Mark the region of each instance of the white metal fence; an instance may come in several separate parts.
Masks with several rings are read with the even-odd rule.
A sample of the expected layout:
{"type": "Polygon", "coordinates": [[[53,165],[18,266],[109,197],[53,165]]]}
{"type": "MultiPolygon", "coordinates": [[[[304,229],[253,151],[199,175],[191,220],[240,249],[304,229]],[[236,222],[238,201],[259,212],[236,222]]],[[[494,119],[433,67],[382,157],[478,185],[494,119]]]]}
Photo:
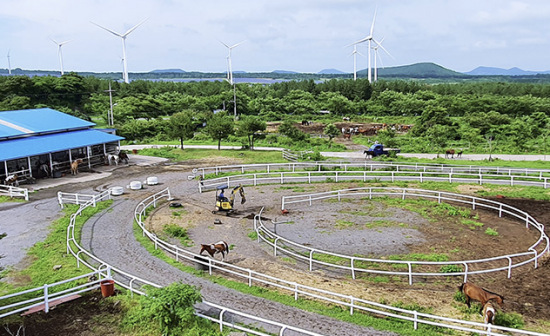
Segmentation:
{"type": "Polygon", "coordinates": [[[258,241],[262,241],[273,247],[274,255],[281,253],[306,262],[311,272],[315,264],[349,271],[355,280],[357,273],[365,273],[404,276],[408,277],[409,284],[412,285],[414,276],[463,276],[465,283],[470,275],[506,271],[509,279],[513,269],[531,263],[537,268],[539,260],[550,248],[549,239],[544,231],[544,226],[538,222],[530,215],[523,211],[502,203],[476,197],[445,192],[415,189],[399,188],[367,187],[282,197],[281,206],[282,210],[289,210],[289,206],[295,205],[310,206],[315,202],[331,199],[355,198],[368,197],[368,198],[388,196],[402,198],[422,198],[435,200],[439,203],[444,202],[453,202],[470,205],[473,209],[482,208],[498,212],[499,217],[506,215],[516,218],[528,228],[533,228],[539,232],[539,237],[526,251],[522,252],[482,259],[470,260],[438,262],[418,261],[408,261],[366,258],[335,253],[303,245],[278,235],[273,231],[267,228],[261,219],[261,213],[256,216],[255,229],[258,234],[258,241]],[[337,264],[326,260],[323,256],[331,256],[339,259],[343,262],[337,264]],[[404,269],[399,266],[406,266],[405,270],[398,271],[393,269],[404,269]]]}
{"type": "Polygon", "coordinates": [[[50,284],[46,284],[40,287],[30,289],[0,297],[0,302],[12,301],[12,303],[0,307],[0,319],[7,316],[18,313],[43,305],[43,310],[48,314],[52,302],[70,297],[76,294],[79,294],[100,288],[100,282],[106,279],[110,279],[110,269],[108,268],[103,270],[99,270],[62,281],[50,284]],[[97,278],[91,282],[88,280],[93,277],[97,278]]]}
{"type": "Polygon", "coordinates": [[[368,312],[412,322],[412,326],[417,329],[419,323],[452,329],[489,335],[507,335],[503,333],[513,332],[522,335],[547,335],[542,333],[485,324],[476,322],[466,321],[407,310],[351,296],[300,284],[296,282],[289,281],[223,262],[208,258],[205,262],[203,257],[162,240],[145,228],[143,221],[147,208],[157,204],[161,198],[169,196],[169,192],[167,188],[166,190],[149,197],[136,206],[134,216],[143,233],[155,244],[155,248],[160,248],[172,256],[178,261],[183,260],[204,265],[211,275],[214,269],[218,272],[244,279],[250,287],[254,284],[267,285],[291,293],[297,301],[301,297],[318,300],[328,303],[337,304],[348,308],[352,316],[355,311],[368,312]],[[168,195],[162,194],[168,192],[168,195]]]}
{"type": "Polygon", "coordinates": [[[73,204],[84,205],[90,202],[93,207],[95,207],[97,202],[103,201],[111,198],[111,189],[99,193],[101,194],[93,195],[85,194],[71,193],[57,192],[58,203],[62,209],[64,204],[73,204]]]}
{"type": "Polygon", "coordinates": [[[521,177],[526,176],[537,177],[541,180],[545,177],[550,177],[550,169],[513,168],[466,165],[458,165],[419,163],[382,162],[364,161],[354,161],[350,162],[342,161],[324,161],[322,162],[304,162],[272,163],[233,165],[208,167],[198,168],[199,173],[204,176],[207,174],[219,174],[239,171],[243,174],[246,172],[276,172],[285,171],[289,172],[304,171],[338,171],[342,172],[355,171],[369,171],[380,170],[401,172],[405,171],[414,172],[435,172],[449,174],[457,174],[462,173],[478,175],[483,174],[521,177]]]}
{"type": "Polygon", "coordinates": [[[16,197],[23,197],[27,202],[29,199],[28,190],[29,189],[12,186],[4,185],[0,185],[0,196],[7,196],[11,198],[16,197]]]}

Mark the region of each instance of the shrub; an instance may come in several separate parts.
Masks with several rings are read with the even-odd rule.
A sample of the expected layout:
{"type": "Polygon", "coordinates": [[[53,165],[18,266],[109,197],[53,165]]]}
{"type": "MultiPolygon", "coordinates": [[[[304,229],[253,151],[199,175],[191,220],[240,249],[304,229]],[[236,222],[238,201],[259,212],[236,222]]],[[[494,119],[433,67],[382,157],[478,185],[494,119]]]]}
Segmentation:
{"type": "Polygon", "coordinates": [[[199,290],[194,286],[181,283],[174,283],[166,287],[160,288],[149,287],[147,290],[147,296],[140,296],[139,305],[131,309],[122,324],[130,329],[134,329],[142,331],[147,330],[157,330],[164,335],[219,335],[215,328],[206,320],[194,315],[195,311],[193,305],[202,300],[199,290]]]}
{"type": "Polygon", "coordinates": [[[525,323],[521,315],[517,313],[512,312],[512,313],[497,312],[495,316],[495,324],[498,325],[506,327],[518,329],[522,329],[524,327],[525,323]]]}
{"type": "Polygon", "coordinates": [[[445,273],[449,273],[462,272],[463,270],[463,268],[461,266],[457,265],[445,265],[440,268],[440,272],[445,273]]]}

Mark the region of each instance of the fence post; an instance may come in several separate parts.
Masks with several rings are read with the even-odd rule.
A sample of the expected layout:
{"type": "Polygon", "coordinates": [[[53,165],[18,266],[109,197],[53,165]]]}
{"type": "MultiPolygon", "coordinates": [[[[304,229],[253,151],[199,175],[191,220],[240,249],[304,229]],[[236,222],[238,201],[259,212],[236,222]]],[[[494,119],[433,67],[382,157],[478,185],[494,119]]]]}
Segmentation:
{"type": "Polygon", "coordinates": [[[219,321],[220,327],[220,332],[223,332],[223,316],[226,310],[225,309],[221,309],[223,310],[220,313],[219,321]]]}
{"type": "Polygon", "coordinates": [[[44,309],[45,313],[48,313],[49,311],[49,305],[48,288],[48,284],[44,284],[44,309]]]}
{"type": "Polygon", "coordinates": [[[309,267],[309,271],[312,271],[312,262],[313,264],[312,258],[314,251],[315,250],[311,250],[310,253],[309,267]]]}
{"type": "Polygon", "coordinates": [[[356,258],[352,257],[350,259],[350,266],[352,274],[352,279],[356,280],[355,279],[355,275],[354,262],[354,259],[356,258]]]}
{"type": "Polygon", "coordinates": [[[298,299],[298,285],[295,281],[294,283],[295,297],[295,301],[299,300],[298,299]]]}
{"type": "Polygon", "coordinates": [[[416,310],[414,312],[414,329],[417,330],[418,324],[418,319],[417,321],[418,317],[417,314],[418,314],[416,310]]]}
{"type": "Polygon", "coordinates": [[[464,278],[463,282],[466,283],[468,278],[468,267],[467,263],[464,262],[463,264],[464,266],[464,278]]]}
{"type": "Polygon", "coordinates": [[[353,315],[354,311],[354,298],[351,294],[350,296],[350,315],[353,315]]]}
{"type": "Polygon", "coordinates": [[[409,261],[407,264],[408,264],[409,276],[409,285],[412,285],[413,284],[412,271],[412,265],[409,261]]]}

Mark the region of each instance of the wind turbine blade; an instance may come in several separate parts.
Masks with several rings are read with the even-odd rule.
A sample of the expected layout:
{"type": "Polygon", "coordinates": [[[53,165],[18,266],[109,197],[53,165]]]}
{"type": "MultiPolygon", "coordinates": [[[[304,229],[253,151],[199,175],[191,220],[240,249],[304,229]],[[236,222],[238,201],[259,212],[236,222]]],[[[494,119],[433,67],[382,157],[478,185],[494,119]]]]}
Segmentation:
{"type": "Polygon", "coordinates": [[[131,33],[133,31],[139,26],[149,19],[149,17],[143,20],[132,28],[127,31],[126,33],[121,36],[121,37],[125,37],[131,33]]]}
{"type": "Polygon", "coordinates": [[[362,39],[345,46],[346,47],[347,47],[358,44],[365,42],[372,39],[372,36],[368,36],[362,39]]]}
{"type": "Polygon", "coordinates": [[[374,28],[376,16],[376,9],[375,11],[371,27],[370,34],[372,37],[374,28]]]}
{"type": "Polygon", "coordinates": [[[230,47],[232,49],[242,44],[248,40],[244,40],[230,47]]]}
{"type": "Polygon", "coordinates": [[[382,59],[379,54],[377,50],[376,52],[376,55],[378,58],[383,68],[385,69],[384,63],[383,63],[382,59]]]}
{"type": "Polygon", "coordinates": [[[380,44],[381,43],[375,40],[375,43],[383,50],[393,59],[396,59],[380,44]]]}
{"type": "Polygon", "coordinates": [[[60,45],[59,44],[57,41],[50,37],[50,38],[56,45],[60,45]]]}
{"type": "Polygon", "coordinates": [[[114,31],[104,27],[91,21],[89,22],[111,33],[114,34],[114,35],[122,38],[123,36],[116,32],[114,32],[114,31]]]}
{"type": "Polygon", "coordinates": [[[230,46],[218,39],[219,42],[223,44],[223,45],[229,49],[230,49],[230,46]]]}
{"type": "Polygon", "coordinates": [[[69,40],[59,43],[59,46],[61,46],[70,42],[74,40],[69,40]]]}

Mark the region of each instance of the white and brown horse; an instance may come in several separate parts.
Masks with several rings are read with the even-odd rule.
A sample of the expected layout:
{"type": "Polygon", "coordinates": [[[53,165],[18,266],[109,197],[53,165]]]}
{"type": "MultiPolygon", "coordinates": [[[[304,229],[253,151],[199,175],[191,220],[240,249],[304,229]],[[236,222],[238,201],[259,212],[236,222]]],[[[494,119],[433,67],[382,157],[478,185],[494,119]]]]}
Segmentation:
{"type": "Polygon", "coordinates": [[[472,283],[467,282],[462,284],[457,288],[462,292],[463,292],[466,297],[466,303],[469,309],[470,307],[470,301],[475,300],[480,302],[482,307],[480,311],[480,315],[483,311],[485,306],[488,301],[493,300],[500,305],[502,305],[504,301],[504,297],[498,294],[491,292],[472,283]]]}
{"type": "Polygon", "coordinates": [[[19,186],[18,176],[17,174],[13,174],[6,177],[4,181],[4,185],[11,186],[19,186]]]}
{"type": "Polygon", "coordinates": [[[79,164],[83,163],[83,160],[81,159],[77,159],[71,163],[71,171],[72,175],[77,175],[78,173],[78,168],[79,164]]]}
{"type": "Polygon", "coordinates": [[[208,252],[211,257],[214,258],[214,255],[220,253],[222,256],[222,261],[224,261],[225,257],[225,255],[229,253],[229,248],[228,244],[224,241],[220,241],[214,244],[201,244],[201,249],[199,254],[203,255],[202,254],[204,251],[208,252]]]}

